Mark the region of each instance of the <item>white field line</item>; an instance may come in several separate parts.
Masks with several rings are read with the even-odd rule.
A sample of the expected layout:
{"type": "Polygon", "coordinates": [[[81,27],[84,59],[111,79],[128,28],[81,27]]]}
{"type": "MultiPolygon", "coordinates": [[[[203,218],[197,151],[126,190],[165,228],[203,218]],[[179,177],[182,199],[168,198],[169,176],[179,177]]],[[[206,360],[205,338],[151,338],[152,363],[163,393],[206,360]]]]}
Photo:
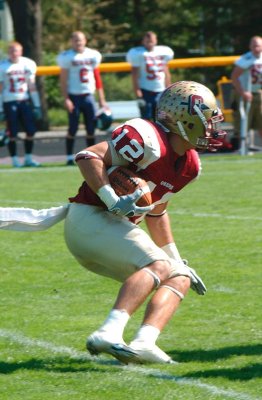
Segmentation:
{"type": "MultiPolygon", "coordinates": [[[[185,378],[165,373],[159,370],[147,367],[148,366],[134,366],[136,365],[121,366],[116,363],[110,363],[116,367],[125,369],[129,372],[137,373],[152,377],[159,379],[172,381],[180,385],[188,385],[200,388],[215,395],[238,400],[260,400],[246,394],[237,392],[236,391],[223,389],[216,386],[204,383],[199,380],[189,378],[185,378]]],[[[29,338],[19,333],[10,331],[5,329],[0,329],[0,338],[7,339],[12,342],[17,343],[23,346],[32,347],[38,347],[51,352],[53,354],[61,354],[66,355],[73,359],[92,361],[96,360],[99,364],[110,364],[105,360],[91,357],[86,352],[82,352],[66,346],[56,346],[55,344],[41,340],[29,338]]],[[[121,378],[124,379],[123,373],[121,378]]]]}
{"type": "MultiPolygon", "coordinates": [[[[256,216],[250,216],[232,215],[228,215],[217,213],[200,213],[202,212],[194,213],[189,211],[179,210],[172,211],[170,210],[167,212],[171,215],[184,215],[197,218],[215,218],[231,220],[242,220],[262,221],[262,217],[256,216]]],[[[53,207],[62,205],[66,203],[66,200],[63,202],[36,201],[20,200],[13,200],[2,198],[0,198],[0,207],[6,204],[6,207],[10,207],[10,205],[17,205],[23,207],[33,206],[38,208],[43,207],[53,207]]]]}

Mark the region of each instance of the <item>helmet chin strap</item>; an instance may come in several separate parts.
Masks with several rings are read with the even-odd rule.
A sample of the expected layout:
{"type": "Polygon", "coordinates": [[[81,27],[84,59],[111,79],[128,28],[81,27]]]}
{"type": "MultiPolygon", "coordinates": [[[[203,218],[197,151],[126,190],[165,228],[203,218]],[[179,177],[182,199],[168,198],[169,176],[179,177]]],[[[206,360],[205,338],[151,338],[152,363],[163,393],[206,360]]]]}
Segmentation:
{"type": "Polygon", "coordinates": [[[208,128],[208,123],[206,118],[198,106],[195,103],[194,107],[193,107],[196,112],[201,120],[206,129],[208,128]]]}
{"type": "Polygon", "coordinates": [[[179,121],[177,121],[177,124],[182,137],[187,141],[190,142],[185,130],[182,123],[179,121]]]}

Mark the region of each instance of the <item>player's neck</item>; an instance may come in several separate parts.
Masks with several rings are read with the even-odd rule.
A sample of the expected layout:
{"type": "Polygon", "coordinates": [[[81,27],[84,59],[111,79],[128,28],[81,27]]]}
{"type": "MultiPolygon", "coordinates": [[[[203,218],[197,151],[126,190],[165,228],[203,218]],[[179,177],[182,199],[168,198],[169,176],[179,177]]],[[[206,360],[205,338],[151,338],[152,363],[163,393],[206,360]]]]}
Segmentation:
{"type": "Polygon", "coordinates": [[[178,135],[173,133],[168,133],[169,142],[173,149],[175,153],[181,156],[183,156],[186,152],[188,150],[193,148],[193,146],[178,135]]]}

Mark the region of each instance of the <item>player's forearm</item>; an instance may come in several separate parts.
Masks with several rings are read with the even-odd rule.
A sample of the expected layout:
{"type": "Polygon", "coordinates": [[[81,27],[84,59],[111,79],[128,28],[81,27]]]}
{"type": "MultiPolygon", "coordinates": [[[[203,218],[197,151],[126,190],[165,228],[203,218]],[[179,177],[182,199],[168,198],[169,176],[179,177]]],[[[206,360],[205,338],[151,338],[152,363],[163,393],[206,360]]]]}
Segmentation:
{"type": "MultiPolygon", "coordinates": [[[[174,243],[174,240],[171,228],[170,221],[169,217],[167,213],[162,214],[164,215],[157,216],[147,216],[145,219],[150,235],[154,242],[160,247],[162,247],[170,243],[174,243]]],[[[157,209],[153,209],[152,215],[155,211],[157,209]]],[[[161,214],[160,211],[159,214],[161,214]]]]}
{"type": "Polygon", "coordinates": [[[105,96],[103,88],[99,88],[98,90],[97,88],[98,98],[98,99],[100,107],[104,107],[106,104],[105,96]]]}
{"type": "Polygon", "coordinates": [[[132,83],[134,92],[137,98],[138,97],[142,97],[142,93],[140,88],[139,85],[139,68],[137,68],[133,67],[131,72],[132,78],[132,83]]]}

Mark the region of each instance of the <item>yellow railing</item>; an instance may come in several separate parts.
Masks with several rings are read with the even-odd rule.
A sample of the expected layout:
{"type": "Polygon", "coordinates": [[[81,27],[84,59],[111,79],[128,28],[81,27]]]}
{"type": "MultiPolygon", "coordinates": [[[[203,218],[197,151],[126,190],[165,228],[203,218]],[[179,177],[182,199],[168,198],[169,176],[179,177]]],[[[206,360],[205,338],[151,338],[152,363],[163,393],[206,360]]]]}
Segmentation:
{"type": "MultiPolygon", "coordinates": [[[[220,57],[203,57],[193,58],[177,59],[171,60],[168,64],[170,69],[183,68],[207,67],[216,66],[223,66],[232,65],[239,56],[222,56],[220,57]]],[[[126,62],[116,62],[112,63],[101,63],[99,67],[100,72],[129,72],[131,69],[131,65],[126,62]]],[[[59,75],[60,71],[60,66],[37,66],[37,75],[59,75]]]]}

